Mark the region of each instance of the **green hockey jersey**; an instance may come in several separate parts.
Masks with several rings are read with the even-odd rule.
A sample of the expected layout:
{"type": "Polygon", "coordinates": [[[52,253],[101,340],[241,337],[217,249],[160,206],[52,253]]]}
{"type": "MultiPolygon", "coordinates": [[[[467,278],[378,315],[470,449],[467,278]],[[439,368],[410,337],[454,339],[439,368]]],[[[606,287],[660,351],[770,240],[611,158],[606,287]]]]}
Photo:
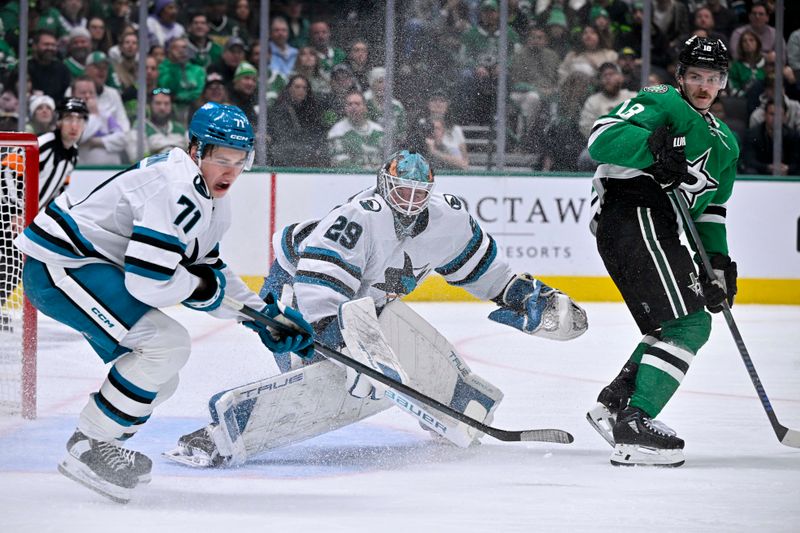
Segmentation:
{"type": "Polygon", "coordinates": [[[727,125],[717,119],[710,113],[704,115],[693,109],[675,88],[667,85],[656,85],[643,88],[636,97],[625,101],[595,122],[588,141],[589,152],[592,158],[600,163],[593,179],[594,193],[592,204],[595,211],[594,222],[602,207],[604,188],[602,178],[625,179],[644,175],[653,176],[645,170],[655,162],[646,141],[651,133],[663,124],[669,126],[672,135],[686,137],[685,149],[689,172],[701,179],[704,175],[708,182],[702,190],[685,193],[690,210],[706,250],[710,253],[728,254],[725,224],[726,203],[731,196],[739,154],[739,147],[735,137],[727,125]]]}

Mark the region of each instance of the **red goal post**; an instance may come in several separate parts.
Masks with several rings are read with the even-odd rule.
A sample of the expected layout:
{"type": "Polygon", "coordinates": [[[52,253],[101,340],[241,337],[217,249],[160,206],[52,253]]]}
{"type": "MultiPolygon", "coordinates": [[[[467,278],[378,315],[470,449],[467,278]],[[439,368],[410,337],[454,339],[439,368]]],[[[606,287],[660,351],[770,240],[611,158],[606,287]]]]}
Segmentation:
{"type": "Polygon", "coordinates": [[[13,238],[33,220],[38,210],[39,153],[37,137],[30,133],[0,132],[0,414],[20,414],[27,419],[36,418],[37,376],[36,364],[37,350],[37,319],[36,310],[24,295],[22,288],[22,256],[12,245],[13,238]]]}

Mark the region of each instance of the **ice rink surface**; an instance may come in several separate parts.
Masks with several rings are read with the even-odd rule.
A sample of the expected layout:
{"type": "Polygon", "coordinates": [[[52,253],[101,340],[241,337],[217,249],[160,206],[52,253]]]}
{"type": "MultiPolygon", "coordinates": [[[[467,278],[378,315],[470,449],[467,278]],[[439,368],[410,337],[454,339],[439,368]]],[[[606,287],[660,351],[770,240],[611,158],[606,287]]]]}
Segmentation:
{"type": "MultiPolygon", "coordinates": [[[[659,417],[686,439],[686,465],[677,469],[615,468],[608,463],[611,449],[583,419],[601,387],[614,377],[640,337],[622,304],[588,304],[590,331],[578,340],[563,343],[533,338],[486,320],[489,304],[417,304],[413,306],[451,340],[473,369],[505,391],[493,425],[503,429],[561,428],[575,434],[574,444],[504,443],[485,436],[482,445],[464,451],[434,443],[412,418],[394,409],[324,436],[272,452],[237,469],[196,471],[167,461],[159,454],[175,445],[178,437],[207,423],[207,401],[211,393],[276,373],[275,365],[254,334],[235,324],[180,308],[168,310],[186,325],[193,337],[193,352],[176,395],[159,409],[129,445],[154,458],[153,483],[139,489],[128,505],[118,505],[61,476],[55,469],[88,394],[97,389],[107,370],[78,335],[48,320],[41,320],[39,360],[39,418],[34,421],[0,419],[0,532],[205,532],[282,531],[323,533],[332,531],[447,532],[566,531],[609,532],[800,532],[800,450],[781,446],[773,433],[722,317],[715,315],[713,336],[696,360],[674,399],[659,417]]],[[[800,306],[736,306],[733,312],[780,421],[789,428],[800,429],[800,306]]]]}

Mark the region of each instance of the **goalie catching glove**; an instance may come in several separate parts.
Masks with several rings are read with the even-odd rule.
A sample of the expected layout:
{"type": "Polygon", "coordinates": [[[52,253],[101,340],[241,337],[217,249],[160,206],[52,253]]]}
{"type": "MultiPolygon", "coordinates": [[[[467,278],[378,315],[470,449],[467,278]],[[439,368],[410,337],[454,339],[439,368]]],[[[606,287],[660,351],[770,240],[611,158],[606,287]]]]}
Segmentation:
{"type": "Polygon", "coordinates": [[[734,302],[734,298],[738,291],[737,284],[737,264],[731,260],[729,256],[720,254],[714,254],[709,257],[715,279],[712,281],[707,274],[705,269],[701,268],[701,283],[706,302],[707,309],[713,313],[720,313],[723,309],[723,302],[727,300],[728,306],[732,307],[734,302]]]}
{"type": "Polygon", "coordinates": [[[264,299],[266,306],[259,311],[266,316],[286,326],[286,329],[298,333],[294,334],[287,334],[254,321],[242,321],[243,325],[256,332],[265,346],[274,353],[281,353],[294,352],[305,360],[310,360],[314,355],[314,345],[313,330],[310,324],[304,320],[300,312],[277,301],[274,293],[268,293],[264,299]]]}
{"type": "Polygon", "coordinates": [[[565,294],[546,285],[529,274],[521,274],[515,276],[507,285],[502,294],[494,300],[501,308],[489,313],[489,319],[518,329],[528,334],[556,340],[570,340],[583,334],[588,328],[586,312],[565,294]]]}

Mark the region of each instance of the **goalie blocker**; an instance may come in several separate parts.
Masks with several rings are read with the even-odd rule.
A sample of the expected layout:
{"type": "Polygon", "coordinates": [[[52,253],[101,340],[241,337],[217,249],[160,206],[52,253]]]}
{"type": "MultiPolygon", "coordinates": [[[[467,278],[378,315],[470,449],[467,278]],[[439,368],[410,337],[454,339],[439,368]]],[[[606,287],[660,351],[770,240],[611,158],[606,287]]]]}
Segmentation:
{"type": "MultiPolygon", "coordinates": [[[[168,458],[188,466],[201,467],[234,466],[268,450],[300,442],[364,419],[395,405],[419,420],[421,426],[458,446],[467,447],[483,435],[464,424],[427,409],[418,402],[390,389],[381,397],[356,398],[347,392],[345,370],[332,361],[324,360],[291,371],[214,395],[209,402],[212,424],[179,438],[178,447],[164,454],[168,458]]],[[[504,395],[496,387],[471,371],[444,336],[400,300],[384,306],[379,320],[375,320],[374,304],[369,297],[343,304],[340,311],[340,320],[349,355],[364,362],[382,371],[389,366],[406,383],[435,399],[486,424],[490,424],[495,410],[504,395]]]]}

